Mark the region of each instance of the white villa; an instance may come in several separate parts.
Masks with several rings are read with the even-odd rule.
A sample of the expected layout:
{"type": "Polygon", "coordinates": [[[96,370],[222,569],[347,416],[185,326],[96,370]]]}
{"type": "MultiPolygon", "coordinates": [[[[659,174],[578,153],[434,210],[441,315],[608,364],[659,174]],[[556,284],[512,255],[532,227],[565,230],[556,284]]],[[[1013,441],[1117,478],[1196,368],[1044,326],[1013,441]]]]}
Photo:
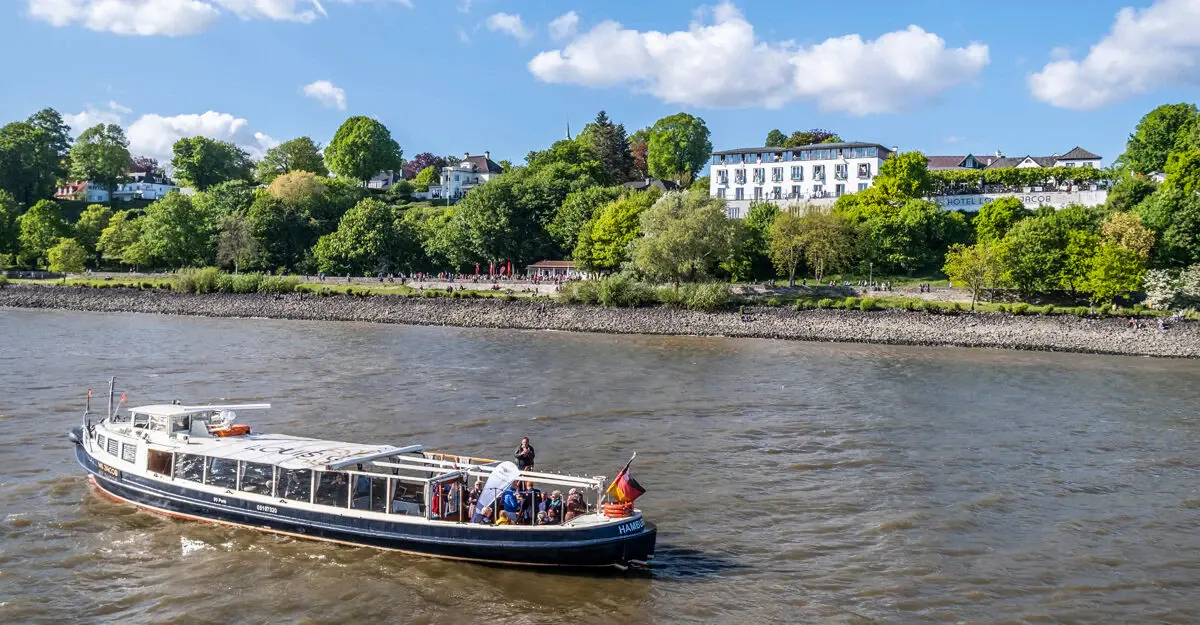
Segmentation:
{"type": "Polygon", "coordinates": [[[475,156],[465,153],[461,162],[443,167],[440,186],[430,185],[430,193],[432,197],[448,198],[454,200],[459,199],[472,189],[501,174],[504,170],[500,165],[490,159],[490,152],[486,151],[482,156],[475,156]]]}
{"type": "Polygon", "coordinates": [[[876,143],[846,142],[819,144],[792,148],[760,147],[713,152],[710,173],[710,195],[726,199],[730,217],[745,217],[752,201],[768,201],[781,205],[802,201],[829,206],[840,196],[869,188],[881,165],[896,150],[876,143]]]}
{"type": "MultiPolygon", "coordinates": [[[[181,190],[178,186],[169,181],[144,172],[131,172],[126,175],[127,181],[118,185],[112,195],[112,200],[127,201],[135,199],[156,200],[163,198],[172,191],[181,190]]],[[[108,202],[110,198],[109,192],[96,184],[86,181],[66,182],[56,189],[55,197],[59,199],[80,200],[91,203],[108,202]]]]}

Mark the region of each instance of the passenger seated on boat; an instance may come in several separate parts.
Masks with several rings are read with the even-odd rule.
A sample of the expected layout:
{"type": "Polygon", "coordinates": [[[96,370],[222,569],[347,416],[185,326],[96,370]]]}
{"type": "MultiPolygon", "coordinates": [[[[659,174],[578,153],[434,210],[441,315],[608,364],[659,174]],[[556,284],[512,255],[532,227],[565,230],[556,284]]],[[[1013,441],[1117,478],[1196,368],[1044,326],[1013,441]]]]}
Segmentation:
{"type": "Polygon", "coordinates": [[[511,525],[516,524],[509,515],[510,514],[506,512],[499,515],[496,520],[495,525],[511,525]]]}
{"type": "Polygon", "coordinates": [[[476,512],[473,516],[471,522],[477,524],[492,525],[492,507],[487,507],[480,512],[476,512]]]}
{"type": "Polygon", "coordinates": [[[467,501],[469,509],[474,509],[478,501],[482,494],[484,486],[484,481],[478,478],[473,487],[467,492],[467,501]]]}
{"type": "Polygon", "coordinates": [[[571,488],[566,501],[564,521],[569,521],[578,516],[586,514],[587,510],[587,506],[582,494],[575,488],[571,488]]]}

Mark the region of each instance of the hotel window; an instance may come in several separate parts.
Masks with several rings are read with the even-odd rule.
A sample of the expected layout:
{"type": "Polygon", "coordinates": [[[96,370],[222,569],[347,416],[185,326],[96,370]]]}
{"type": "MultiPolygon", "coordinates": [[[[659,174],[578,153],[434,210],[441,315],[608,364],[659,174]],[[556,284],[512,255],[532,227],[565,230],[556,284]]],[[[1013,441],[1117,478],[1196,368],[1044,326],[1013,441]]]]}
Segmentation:
{"type": "Polygon", "coordinates": [[[726,197],[726,189],[724,188],[718,188],[717,191],[717,197],[723,199],[726,197]]]}
{"type": "Polygon", "coordinates": [[[825,165],[813,165],[813,180],[825,180],[825,165]]]}
{"type": "Polygon", "coordinates": [[[1075,167],[1076,164],[1074,163],[1070,163],[1070,162],[1065,164],[1066,167],[1071,168],[1075,167]]]}
{"type": "Polygon", "coordinates": [[[871,175],[871,167],[870,163],[860,163],[857,167],[857,176],[860,178],[869,178],[871,175]]]}
{"type": "Polygon", "coordinates": [[[761,183],[765,182],[765,168],[755,168],[753,174],[753,179],[755,183],[761,183]]]}
{"type": "Polygon", "coordinates": [[[802,175],[803,169],[799,166],[792,166],[791,169],[791,180],[801,180],[803,179],[802,175]]]}
{"type": "Polygon", "coordinates": [[[823,196],[824,192],[823,190],[823,186],[819,184],[815,184],[817,185],[813,185],[813,197],[819,197],[823,196]]]}
{"type": "Polygon", "coordinates": [[[757,200],[762,199],[763,187],[757,185],[754,189],[754,199],[757,200]]]}
{"type": "Polygon", "coordinates": [[[728,184],[728,170],[720,170],[717,172],[718,176],[718,180],[719,184],[728,184]]]}
{"type": "Polygon", "coordinates": [[[739,218],[739,208],[734,206],[729,206],[727,212],[729,218],[739,218]]]}
{"type": "Polygon", "coordinates": [[[782,187],[778,186],[773,186],[772,196],[774,199],[778,199],[782,197],[782,187]]]}
{"type": "Polygon", "coordinates": [[[776,167],[772,169],[772,182],[781,182],[783,179],[783,167],[776,167]]]}
{"type": "Polygon", "coordinates": [[[794,198],[800,196],[801,191],[801,187],[798,185],[791,186],[791,191],[790,196],[794,198]]]}
{"type": "Polygon", "coordinates": [[[744,189],[741,187],[737,187],[735,190],[735,200],[744,200],[744,189]]]}
{"type": "Polygon", "coordinates": [[[842,196],[845,192],[845,184],[835,184],[835,196],[842,196]]]}
{"type": "Polygon", "coordinates": [[[848,166],[845,164],[835,164],[835,179],[839,180],[843,180],[847,179],[848,171],[848,166]]]}
{"type": "Polygon", "coordinates": [[[745,184],[746,180],[746,169],[739,169],[735,171],[735,184],[745,184]]]}
{"type": "Polygon", "coordinates": [[[869,186],[869,183],[858,183],[858,191],[862,191],[866,190],[869,186]]]}

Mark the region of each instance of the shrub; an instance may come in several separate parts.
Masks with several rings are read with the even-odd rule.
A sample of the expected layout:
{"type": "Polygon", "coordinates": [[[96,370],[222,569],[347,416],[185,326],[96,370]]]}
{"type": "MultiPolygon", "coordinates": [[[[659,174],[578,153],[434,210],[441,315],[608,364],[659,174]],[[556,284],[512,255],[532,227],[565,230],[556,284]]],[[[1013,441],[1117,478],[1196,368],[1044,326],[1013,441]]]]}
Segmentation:
{"type": "Polygon", "coordinates": [[[901,302],[901,306],[903,310],[908,311],[916,311],[920,302],[912,299],[906,299],[901,302]]]}
{"type": "Polygon", "coordinates": [[[768,306],[775,307],[780,306],[784,303],[780,298],[776,297],[771,297],[767,299],[766,304],[768,306]]]}
{"type": "Polygon", "coordinates": [[[797,299],[794,304],[794,310],[798,311],[809,310],[813,309],[815,305],[813,301],[802,299],[797,299]]]}
{"type": "Polygon", "coordinates": [[[722,283],[708,283],[696,285],[689,285],[684,290],[687,308],[694,310],[713,311],[721,309],[728,305],[730,300],[730,294],[728,286],[722,283]]]}
{"type": "Polygon", "coordinates": [[[501,299],[506,302],[511,302],[516,300],[518,297],[510,293],[505,293],[501,299]]]}
{"type": "Polygon", "coordinates": [[[835,303],[833,299],[829,298],[821,298],[817,303],[817,307],[820,309],[826,309],[833,308],[835,303]]]}
{"type": "Polygon", "coordinates": [[[234,279],[232,275],[225,273],[223,273],[217,277],[216,286],[216,291],[223,293],[230,293],[234,292],[234,279]]]}
{"type": "Polygon", "coordinates": [[[1146,312],[1146,307],[1143,303],[1139,303],[1133,305],[1132,309],[1135,315],[1140,315],[1146,312]]]}
{"type": "Polygon", "coordinates": [[[1055,308],[1053,304],[1048,304],[1037,311],[1040,315],[1044,316],[1048,316],[1054,313],[1055,308]]]}
{"type": "Polygon", "coordinates": [[[941,312],[941,307],[936,301],[928,300],[924,300],[921,304],[921,308],[924,312],[932,314],[936,314],[941,312]]]}
{"type": "Polygon", "coordinates": [[[958,313],[966,311],[966,307],[960,302],[954,302],[951,307],[954,312],[958,313]]]}
{"type": "Polygon", "coordinates": [[[616,274],[600,281],[598,292],[598,302],[602,305],[608,307],[637,307],[652,303],[657,300],[656,295],[650,287],[637,281],[632,277],[626,274],[616,274]]]}
{"type": "Polygon", "coordinates": [[[844,308],[848,310],[854,309],[858,307],[860,302],[859,298],[853,296],[849,296],[844,299],[842,303],[844,308]]]}
{"type": "Polygon", "coordinates": [[[6,286],[9,282],[8,278],[4,275],[0,275],[0,287],[6,286]]]}
{"type": "Polygon", "coordinates": [[[878,308],[877,304],[875,300],[871,298],[863,298],[859,303],[859,310],[865,312],[876,310],[878,308]]]}
{"type": "Polygon", "coordinates": [[[1006,313],[1010,312],[1010,309],[1008,305],[1004,304],[1000,304],[998,307],[998,311],[1002,313],[1006,313]]]}
{"type": "Polygon", "coordinates": [[[238,274],[233,276],[233,292],[238,293],[255,293],[259,292],[263,276],[258,273],[246,273],[244,274],[238,274]]]}
{"type": "Polygon", "coordinates": [[[581,280],[579,281],[569,281],[562,285],[561,291],[556,295],[560,301],[570,303],[593,304],[597,303],[599,299],[599,285],[596,281],[588,280],[581,280]]]}
{"type": "Polygon", "coordinates": [[[283,294],[295,292],[300,284],[299,278],[292,276],[262,276],[258,287],[259,293],[270,294],[283,294]]]}
{"type": "Polygon", "coordinates": [[[1088,308],[1083,306],[1077,306],[1072,309],[1072,313],[1077,316],[1082,318],[1088,316],[1088,308]]]}
{"type": "Polygon", "coordinates": [[[656,297],[659,303],[665,306],[678,307],[684,307],[687,303],[681,289],[673,285],[659,287],[655,293],[656,297]]]}
{"type": "Polygon", "coordinates": [[[1012,313],[1016,315],[1025,315],[1028,311],[1030,307],[1027,303],[1017,303],[1019,304],[1014,304],[1011,308],[1012,313]]]}
{"type": "Polygon", "coordinates": [[[184,268],[175,273],[173,284],[176,291],[199,294],[215,292],[218,286],[218,279],[223,273],[220,269],[213,267],[206,267],[202,268],[184,268]]]}

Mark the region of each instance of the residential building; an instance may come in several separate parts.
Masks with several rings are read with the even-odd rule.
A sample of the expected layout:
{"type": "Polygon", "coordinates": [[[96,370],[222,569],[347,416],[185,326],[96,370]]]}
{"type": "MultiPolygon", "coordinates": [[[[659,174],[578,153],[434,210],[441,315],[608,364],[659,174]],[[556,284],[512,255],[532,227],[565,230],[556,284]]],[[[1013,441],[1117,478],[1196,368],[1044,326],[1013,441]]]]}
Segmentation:
{"type": "MultiPolygon", "coordinates": [[[[1047,180],[1039,184],[1028,186],[1014,186],[982,181],[977,184],[953,184],[936,190],[932,200],[946,208],[958,210],[977,210],[985,204],[1001,197],[1017,197],[1028,207],[1049,206],[1060,208],[1073,204],[1094,205],[1105,203],[1108,193],[1107,181],[1047,180]]],[[[927,156],[928,169],[932,171],[949,171],[992,170],[1008,168],[1025,169],[1066,167],[1071,168],[1101,168],[1102,157],[1077,146],[1065,153],[1046,156],[1028,155],[1009,157],[997,152],[993,155],[979,155],[927,156]]]]}
{"type": "Polygon", "coordinates": [[[397,182],[403,179],[403,171],[383,171],[370,179],[367,183],[367,187],[371,189],[377,189],[384,190],[388,189],[397,182]]]}
{"type": "Polygon", "coordinates": [[[574,261],[552,260],[542,260],[526,267],[526,276],[546,278],[567,277],[578,275],[574,261]]]}
{"type": "Polygon", "coordinates": [[[1102,160],[1100,156],[1077,146],[1063,154],[1055,154],[1048,156],[1031,156],[1007,157],[998,151],[993,155],[983,155],[977,156],[973,154],[950,156],[927,156],[928,169],[933,170],[956,170],[979,169],[1016,168],[1084,167],[1099,168],[1102,160]]]}
{"type": "Polygon", "coordinates": [[[757,148],[743,148],[713,152],[710,170],[710,194],[726,200],[730,217],[746,217],[752,201],[768,201],[782,206],[793,203],[806,202],[829,206],[840,196],[870,188],[883,162],[896,151],[877,143],[846,142],[819,144],[790,148],[761,147],[757,148]]]}
{"type": "Polygon", "coordinates": [[[632,190],[645,191],[651,188],[655,188],[665,192],[676,190],[679,185],[673,181],[654,179],[656,178],[646,178],[641,180],[623,183],[623,186],[632,190]]]}
{"type": "Polygon", "coordinates": [[[434,197],[441,197],[456,200],[463,196],[472,189],[503,173],[503,168],[498,164],[490,159],[490,152],[486,151],[482,156],[473,156],[468,153],[464,153],[463,160],[456,164],[446,166],[442,169],[441,184],[435,193],[434,184],[429,188],[434,197]]]}
{"type": "MultiPolygon", "coordinates": [[[[126,201],[137,199],[154,201],[163,198],[169,193],[181,189],[166,178],[147,172],[131,172],[126,175],[126,181],[118,185],[112,194],[113,200],[126,201]]],[[[66,182],[55,190],[55,199],[84,201],[90,203],[109,202],[110,196],[108,191],[93,183],[85,181],[66,182]]]]}

